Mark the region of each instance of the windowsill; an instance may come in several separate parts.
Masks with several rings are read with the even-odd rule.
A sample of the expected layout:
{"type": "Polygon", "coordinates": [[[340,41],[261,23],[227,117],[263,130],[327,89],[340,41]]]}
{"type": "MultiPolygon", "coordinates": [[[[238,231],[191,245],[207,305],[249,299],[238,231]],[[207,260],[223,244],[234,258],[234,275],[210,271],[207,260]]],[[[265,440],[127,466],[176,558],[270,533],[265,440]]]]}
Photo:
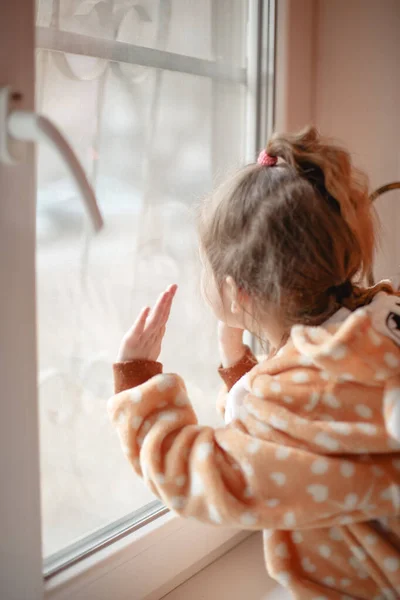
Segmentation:
{"type": "Polygon", "coordinates": [[[45,600],[108,600],[112,597],[116,600],[128,598],[132,600],[157,600],[188,579],[249,536],[249,532],[205,525],[196,521],[183,519],[172,513],[168,513],[120,540],[88,557],[48,580],[45,584],[45,600]]]}
{"type": "Polygon", "coordinates": [[[204,600],[219,600],[224,597],[233,600],[277,600],[289,600],[289,594],[268,576],[265,568],[262,544],[262,534],[256,533],[247,539],[168,594],[162,600],[204,600]]]}

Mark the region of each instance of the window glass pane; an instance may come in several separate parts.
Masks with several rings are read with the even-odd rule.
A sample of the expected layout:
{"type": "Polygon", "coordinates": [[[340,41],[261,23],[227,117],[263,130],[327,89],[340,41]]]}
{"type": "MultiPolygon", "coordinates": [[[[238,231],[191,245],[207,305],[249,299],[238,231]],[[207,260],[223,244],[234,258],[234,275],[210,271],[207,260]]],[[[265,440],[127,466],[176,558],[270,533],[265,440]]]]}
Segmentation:
{"type": "MultiPolygon", "coordinates": [[[[201,423],[218,424],[215,403],[219,387],[216,371],[218,360],[214,319],[200,297],[198,248],[195,233],[195,209],[200,198],[210,190],[216,177],[243,162],[246,88],[239,84],[186,74],[38,49],[37,56],[37,109],[53,120],[66,135],[93,183],[105,221],[105,229],[96,236],[91,235],[81,203],[69,176],[51,149],[41,146],[38,154],[37,281],[39,353],[39,387],[44,555],[49,556],[72,542],[148,503],[155,498],[132,472],[106,415],[106,401],[112,393],[112,365],[122,336],[142,306],[153,302],[166,285],[176,281],[179,287],[162,354],[165,370],[178,372],[184,377],[201,423]]],[[[209,37],[204,37],[206,31],[218,31],[218,22],[211,23],[214,3],[172,2],[176,31],[181,17],[182,29],[189,28],[186,36],[172,35],[168,50],[212,55],[209,37]],[[197,30],[194,25],[201,7],[205,10],[197,30]]],[[[108,23],[105,11],[119,6],[120,18],[132,8],[130,2],[67,2],[59,2],[60,15],[79,5],[79,24],[96,9],[99,23],[108,23]]],[[[42,2],[38,4],[40,25],[49,26],[56,4],[42,2]]],[[[143,6],[154,16],[157,2],[143,2],[143,6]]],[[[237,13],[227,10],[227,23],[237,13]]]]}
{"type": "Polygon", "coordinates": [[[37,26],[53,28],[63,31],[106,40],[113,40],[208,60],[215,60],[228,57],[236,64],[244,65],[245,28],[247,13],[247,2],[239,0],[144,0],[137,2],[127,0],[37,0],[37,26]],[[224,17],[224,28],[231,33],[223,41],[222,45],[212,41],[215,21],[221,13],[224,17]]]}

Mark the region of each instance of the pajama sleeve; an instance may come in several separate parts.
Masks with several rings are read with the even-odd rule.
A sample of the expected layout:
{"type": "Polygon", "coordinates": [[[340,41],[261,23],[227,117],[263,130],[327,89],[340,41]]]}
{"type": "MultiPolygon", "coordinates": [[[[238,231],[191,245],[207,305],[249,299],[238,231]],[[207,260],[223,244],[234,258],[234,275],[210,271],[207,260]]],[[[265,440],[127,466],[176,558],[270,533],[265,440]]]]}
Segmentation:
{"type": "Polygon", "coordinates": [[[199,425],[182,379],[175,375],[161,374],[132,389],[119,393],[110,400],[108,406],[110,417],[117,429],[123,449],[136,472],[164,503],[184,517],[193,517],[207,523],[250,529],[287,529],[329,526],[333,524],[364,520],[390,514],[393,510],[393,499],[390,485],[393,478],[389,471],[385,471],[378,485],[371,481],[370,465],[351,462],[339,456],[319,456],[311,452],[266,440],[261,437],[270,427],[251,416],[252,407],[259,399],[249,394],[245,402],[249,417],[243,421],[236,421],[235,425],[217,429],[199,425]]]}

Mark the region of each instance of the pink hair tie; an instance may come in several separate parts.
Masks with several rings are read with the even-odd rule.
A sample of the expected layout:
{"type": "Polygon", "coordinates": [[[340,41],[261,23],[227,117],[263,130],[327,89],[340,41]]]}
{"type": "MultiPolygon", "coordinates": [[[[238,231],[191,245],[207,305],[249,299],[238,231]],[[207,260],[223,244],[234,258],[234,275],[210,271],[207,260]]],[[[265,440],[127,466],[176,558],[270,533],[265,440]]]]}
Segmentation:
{"type": "Polygon", "coordinates": [[[260,153],[258,157],[257,162],[259,165],[271,167],[276,165],[278,161],[278,158],[274,156],[270,156],[266,151],[265,149],[260,152],[260,153]]]}

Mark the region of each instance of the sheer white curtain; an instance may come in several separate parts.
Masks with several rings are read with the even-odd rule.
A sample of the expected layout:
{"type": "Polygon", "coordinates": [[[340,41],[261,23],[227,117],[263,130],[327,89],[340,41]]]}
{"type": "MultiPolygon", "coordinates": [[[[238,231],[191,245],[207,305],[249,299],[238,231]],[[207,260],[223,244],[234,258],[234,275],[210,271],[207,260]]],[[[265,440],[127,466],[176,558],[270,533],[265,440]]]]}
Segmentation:
{"type": "Polygon", "coordinates": [[[132,473],[106,417],[105,403],[112,391],[112,365],[120,339],[142,306],[153,302],[166,285],[176,281],[179,287],[162,354],[166,370],[177,371],[184,377],[201,422],[216,424],[215,401],[219,384],[215,371],[218,362],[214,319],[200,298],[198,248],[195,233],[196,204],[212,187],[213,181],[244,162],[246,91],[246,0],[140,0],[39,0],[37,4],[37,110],[50,117],[67,135],[95,187],[105,221],[104,232],[93,238],[86,227],[83,212],[67,173],[52,152],[40,147],[38,156],[37,269],[40,429],[44,555],[49,555],[73,541],[151,501],[154,497],[132,473]]]}

